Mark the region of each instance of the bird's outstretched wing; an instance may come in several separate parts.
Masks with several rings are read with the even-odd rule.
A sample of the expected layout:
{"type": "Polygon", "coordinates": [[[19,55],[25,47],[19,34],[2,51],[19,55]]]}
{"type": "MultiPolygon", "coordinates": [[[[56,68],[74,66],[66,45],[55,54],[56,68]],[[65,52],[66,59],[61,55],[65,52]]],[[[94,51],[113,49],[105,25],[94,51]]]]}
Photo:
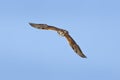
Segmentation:
{"type": "Polygon", "coordinates": [[[79,46],[77,44],[69,34],[68,31],[67,31],[63,29],[58,28],[53,26],[50,26],[46,24],[41,24],[29,23],[31,26],[39,29],[48,30],[53,30],[59,32],[57,33],[65,37],[69,43],[69,44],[76,53],[83,58],[87,58],[86,57],[83,53],[79,46]]]}
{"type": "Polygon", "coordinates": [[[29,23],[32,27],[40,29],[48,30],[52,30],[56,31],[60,29],[53,26],[50,26],[46,24],[41,24],[29,23]]]}
{"type": "Polygon", "coordinates": [[[79,46],[78,44],[77,46],[77,44],[69,34],[66,34],[65,37],[69,43],[69,44],[76,53],[83,58],[87,58],[86,57],[83,53],[79,46]]]}

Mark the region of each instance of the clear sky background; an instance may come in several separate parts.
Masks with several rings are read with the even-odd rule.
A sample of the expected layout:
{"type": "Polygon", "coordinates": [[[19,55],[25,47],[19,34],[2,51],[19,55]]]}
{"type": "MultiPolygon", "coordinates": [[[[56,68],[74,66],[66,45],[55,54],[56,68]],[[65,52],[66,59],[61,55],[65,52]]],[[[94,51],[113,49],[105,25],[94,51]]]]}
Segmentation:
{"type": "Polygon", "coordinates": [[[1,0],[0,3],[0,80],[120,80],[120,0],[1,0]],[[52,31],[46,31],[40,30],[33,28],[28,24],[29,22],[40,23],[44,23],[68,30],[70,34],[80,46],[85,55],[89,58],[84,59],[75,54],[71,48],[66,41],[64,37],[59,36],[56,32],[52,31]]]}

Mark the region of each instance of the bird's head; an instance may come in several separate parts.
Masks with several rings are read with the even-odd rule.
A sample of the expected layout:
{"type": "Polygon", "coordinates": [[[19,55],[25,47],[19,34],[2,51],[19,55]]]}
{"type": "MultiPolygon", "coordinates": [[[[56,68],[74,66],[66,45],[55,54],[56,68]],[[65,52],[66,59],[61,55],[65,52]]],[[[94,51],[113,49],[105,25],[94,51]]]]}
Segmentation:
{"type": "Polygon", "coordinates": [[[57,33],[62,36],[64,36],[69,33],[68,32],[67,30],[60,29],[62,30],[58,30],[57,33]]]}

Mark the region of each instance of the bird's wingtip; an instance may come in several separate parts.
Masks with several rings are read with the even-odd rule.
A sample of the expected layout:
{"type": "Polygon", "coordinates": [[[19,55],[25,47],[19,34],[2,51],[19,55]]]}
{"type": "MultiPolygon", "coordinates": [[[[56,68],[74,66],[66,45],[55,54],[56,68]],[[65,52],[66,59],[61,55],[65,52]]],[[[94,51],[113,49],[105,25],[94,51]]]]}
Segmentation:
{"type": "Polygon", "coordinates": [[[30,24],[33,28],[34,27],[37,25],[34,23],[29,22],[29,26],[30,24]]]}
{"type": "Polygon", "coordinates": [[[84,58],[87,58],[85,55],[80,57],[84,58]]]}
{"type": "Polygon", "coordinates": [[[36,24],[34,23],[29,22],[29,26],[30,25],[36,24]]]}

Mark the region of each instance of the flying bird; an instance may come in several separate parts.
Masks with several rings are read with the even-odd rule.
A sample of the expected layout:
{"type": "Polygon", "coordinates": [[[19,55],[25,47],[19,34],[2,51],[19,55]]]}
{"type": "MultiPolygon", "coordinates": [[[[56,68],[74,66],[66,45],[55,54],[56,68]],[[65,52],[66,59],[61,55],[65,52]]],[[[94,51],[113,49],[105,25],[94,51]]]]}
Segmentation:
{"type": "Polygon", "coordinates": [[[55,31],[60,35],[66,38],[69,44],[74,51],[75,52],[80,56],[83,58],[87,58],[86,57],[83,53],[79,46],[73,39],[69,34],[70,33],[66,30],[58,28],[54,26],[52,26],[45,24],[41,24],[29,23],[32,27],[39,29],[48,30],[54,30],[55,31]]]}

